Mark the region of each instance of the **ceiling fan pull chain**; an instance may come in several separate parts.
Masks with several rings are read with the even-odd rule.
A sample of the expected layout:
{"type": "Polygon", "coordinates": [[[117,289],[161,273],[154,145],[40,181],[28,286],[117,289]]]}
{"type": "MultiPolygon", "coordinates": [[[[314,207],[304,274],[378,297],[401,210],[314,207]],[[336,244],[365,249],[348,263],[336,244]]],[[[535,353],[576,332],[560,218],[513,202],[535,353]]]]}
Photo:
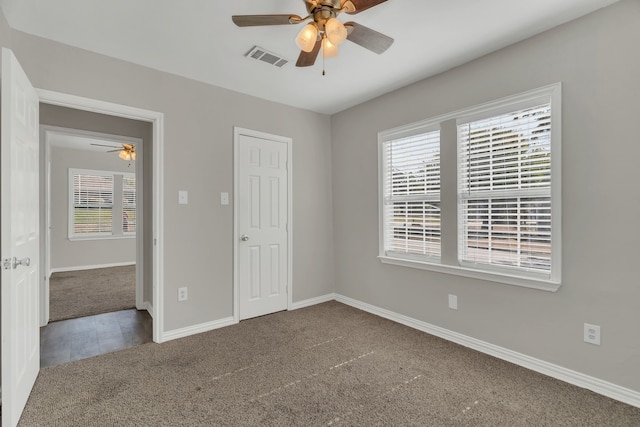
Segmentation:
{"type": "Polygon", "coordinates": [[[325,71],[325,59],[324,50],[324,46],[322,46],[322,65],[323,69],[322,72],[322,76],[325,76],[326,72],[325,71]]]}

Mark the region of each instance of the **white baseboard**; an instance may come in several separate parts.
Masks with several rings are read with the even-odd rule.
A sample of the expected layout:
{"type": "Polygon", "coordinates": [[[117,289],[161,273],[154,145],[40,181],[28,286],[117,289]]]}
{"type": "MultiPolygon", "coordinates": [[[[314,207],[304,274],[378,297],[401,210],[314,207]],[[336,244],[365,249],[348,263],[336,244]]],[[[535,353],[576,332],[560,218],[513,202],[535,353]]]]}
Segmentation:
{"type": "MultiPolygon", "coordinates": [[[[192,335],[205,332],[216,329],[237,324],[233,316],[226,318],[188,327],[169,331],[162,333],[159,341],[160,343],[172,340],[186,337],[192,335]]],[[[289,310],[295,310],[330,301],[335,300],[335,294],[330,294],[323,296],[314,298],[293,303],[289,310]]],[[[150,303],[144,303],[149,306],[147,309],[151,315],[152,312],[150,303]]]]}
{"type": "MultiPolygon", "coordinates": [[[[228,326],[234,325],[238,323],[233,316],[227,318],[175,330],[169,331],[162,333],[159,342],[164,342],[193,335],[228,326]]],[[[330,294],[323,296],[314,298],[293,303],[289,310],[295,310],[330,301],[335,300],[335,294],[330,294]]],[[[151,314],[152,312],[150,303],[146,303],[149,307],[148,309],[151,314]]]]}
{"type": "Polygon", "coordinates": [[[152,318],[153,316],[153,308],[151,302],[147,302],[144,302],[143,303],[141,306],[137,306],[136,309],[139,310],[146,310],[152,318]]]}
{"type": "Polygon", "coordinates": [[[237,324],[233,317],[229,317],[214,321],[174,330],[161,333],[160,338],[158,342],[160,343],[193,335],[232,325],[237,324]]]}
{"type": "Polygon", "coordinates": [[[336,299],[336,294],[332,293],[322,296],[313,298],[292,303],[288,310],[296,310],[307,307],[331,301],[336,299]]]}
{"type": "Polygon", "coordinates": [[[575,371],[498,346],[424,322],[344,296],[336,294],[335,300],[362,310],[447,340],[495,357],[577,386],[628,404],[640,408],[640,392],[636,391],[575,371]]]}
{"type": "Polygon", "coordinates": [[[54,273],[61,272],[66,272],[87,270],[94,269],[125,266],[135,265],[136,263],[134,260],[133,262],[129,262],[115,263],[94,265],[78,266],[65,267],[51,268],[50,275],[54,273]]]}

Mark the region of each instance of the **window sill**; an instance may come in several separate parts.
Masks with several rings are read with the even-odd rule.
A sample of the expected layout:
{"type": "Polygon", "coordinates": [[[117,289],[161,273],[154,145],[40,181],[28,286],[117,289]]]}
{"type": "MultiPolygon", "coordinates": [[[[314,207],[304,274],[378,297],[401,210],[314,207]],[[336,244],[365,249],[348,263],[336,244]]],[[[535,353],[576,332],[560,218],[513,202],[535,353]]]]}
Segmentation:
{"type": "Polygon", "coordinates": [[[126,234],[122,235],[106,235],[76,236],[69,236],[68,239],[70,241],[86,241],[109,240],[133,239],[135,239],[137,235],[133,234],[126,234]]]}
{"type": "Polygon", "coordinates": [[[560,281],[556,281],[548,279],[531,278],[500,273],[483,271],[467,267],[437,264],[411,260],[396,258],[388,256],[378,256],[382,263],[433,271],[448,274],[483,280],[535,289],[552,292],[556,292],[561,285],[560,281]]]}

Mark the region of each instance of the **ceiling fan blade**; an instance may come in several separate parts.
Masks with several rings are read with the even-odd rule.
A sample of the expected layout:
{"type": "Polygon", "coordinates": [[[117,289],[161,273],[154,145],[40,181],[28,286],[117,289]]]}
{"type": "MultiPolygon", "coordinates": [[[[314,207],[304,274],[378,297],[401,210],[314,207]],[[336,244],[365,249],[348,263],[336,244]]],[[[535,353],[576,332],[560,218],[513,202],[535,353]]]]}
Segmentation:
{"type": "Polygon", "coordinates": [[[355,11],[351,12],[347,11],[348,14],[356,14],[371,8],[387,1],[388,0],[350,0],[354,7],[355,7],[355,11]]]}
{"type": "Polygon", "coordinates": [[[310,52],[301,51],[301,52],[296,63],[296,67],[305,67],[314,65],[322,44],[321,40],[318,40],[314,46],[313,50],[310,52]]]}
{"type": "Polygon", "coordinates": [[[296,24],[302,22],[303,20],[300,16],[289,14],[273,14],[271,15],[233,15],[232,19],[235,24],[240,27],[255,26],[278,25],[283,25],[296,24]]]}
{"type": "Polygon", "coordinates": [[[357,23],[353,22],[348,22],[344,24],[348,31],[348,40],[378,54],[384,53],[393,43],[394,39],[390,37],[357,23]]]}
{"type": "Polygon", "coordinates": [[[108,145],[104,144],[90,143],[90,145],[97,146],[107,147],[112,148],[119,148],[119,146],[115,145],[108,145]]]}

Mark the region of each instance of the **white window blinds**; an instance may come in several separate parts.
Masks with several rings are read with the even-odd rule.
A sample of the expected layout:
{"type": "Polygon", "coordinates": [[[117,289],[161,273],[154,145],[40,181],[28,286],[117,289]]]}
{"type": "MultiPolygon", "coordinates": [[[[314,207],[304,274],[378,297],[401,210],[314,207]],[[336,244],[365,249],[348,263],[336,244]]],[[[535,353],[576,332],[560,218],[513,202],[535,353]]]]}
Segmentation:
{"type": "Polygon", "coordinates": [[[462,264],[466,263],[538,273],[548,274],[551,270],[551,105],[545,104],[458,125],[459,147],[458,209],[459,213],[459,258],[462,264]]]}
{"type": "Polygon", "coordinates": [[[136,181],[134,175],[125,175],[123,178],[123,203],[122,216],[123,214],[122,223],[123,233],[134,233],[136,230],[136,181]]]}
{"type": "Polygon", "coordinates": [[[76,173],[73,176],[73,210],[72,223],[73,235],[89,235],[112,234],[112,218],[113,198],[114,180],[112,175],[96,175],[76,173]]]}
{"type": "Polygon", "coordinates": [[[386,141],[382,143],[381,151],[383,166],[383,196],[384,200],[382,224],[382,232],[385,255],[406,258],[416,258],[439,257],[441,252],[440,209],[440,131],[432,131],[386,141]]]}

